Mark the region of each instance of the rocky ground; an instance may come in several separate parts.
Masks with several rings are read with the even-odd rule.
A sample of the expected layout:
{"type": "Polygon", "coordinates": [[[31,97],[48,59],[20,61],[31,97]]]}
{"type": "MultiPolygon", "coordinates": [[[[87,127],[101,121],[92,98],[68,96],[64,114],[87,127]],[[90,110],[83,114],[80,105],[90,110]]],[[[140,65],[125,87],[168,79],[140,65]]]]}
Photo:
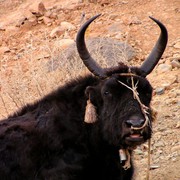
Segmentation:
{"type": "MultiPolygon", "coordinates": [[[[68,58],[71,56],[70,47],[72,48],[77,31],[83,22],[94,15],[101,13],[103,14],[88,29],[86,36],[87,38],[100,37],[111,38],[114,43],[120,42],[124,42],[134,48],[133,54],[129,55],[129,50],[125,49],[119,55],[116,48],[107,48],[107,51],[113,49],[115,53],[115,59],[120,60],[133,65],[140,65],[151,50],[158,37],[159,31],[158,27],[147,16],[152,16],[160,20],[166,25],[169,32],[169,40],[167,48],[157,67],[148,77],[154,88],[154,93],[152,105],[158,112],[158,117],[153,126],[154,132],[151,144],[151,162],[150,179],[157,180],[180,180],[180,135],[179,131],[180,127],[180,25],[180,4],[179,0],[146,0],[126,0],[122,1],[116,0],[112,1],[108,0],[68,0],[43,0],[41,4],[40,1],[26,0],[0,0],[0,101],[0,116],[4,117],[11,113],[25,104],[39,98],[67,80],[80,74],[86,73],[86,70],[78,58],[68,58]],[[67,50],[69,54],[67,59],[67,50]]],[[[147,172],[147,144],[135,149],[134,155],[136,170],[136,180],[144,180],[147,172]]],[[[96,49],[100,50],[104,48],[103,43],[98,41],[99,45],[96,49]]]]}

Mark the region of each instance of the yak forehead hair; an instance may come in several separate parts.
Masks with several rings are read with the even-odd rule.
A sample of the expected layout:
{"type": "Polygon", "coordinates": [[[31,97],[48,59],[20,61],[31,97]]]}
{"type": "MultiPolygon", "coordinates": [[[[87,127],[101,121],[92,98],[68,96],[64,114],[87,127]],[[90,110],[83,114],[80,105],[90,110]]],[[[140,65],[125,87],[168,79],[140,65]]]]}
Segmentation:
{"type": "Polygon", "coordinates": [[[106,72],[107,76],[110,76],[114,74],[123,73],[129,73],[129,70],[133,73],[137,75],[141,76],[143,72],[137,67],[130,67],[122,63],[119,63],[118,66],[113,67],[109,68],[106,69],[106,72]]]}

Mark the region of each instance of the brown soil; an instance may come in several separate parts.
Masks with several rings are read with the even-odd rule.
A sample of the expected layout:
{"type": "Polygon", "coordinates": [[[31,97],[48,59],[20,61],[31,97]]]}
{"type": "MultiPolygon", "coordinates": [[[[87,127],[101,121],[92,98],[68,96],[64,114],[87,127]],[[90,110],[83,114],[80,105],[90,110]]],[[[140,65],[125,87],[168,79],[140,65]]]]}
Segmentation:
{"type": "MultiPolygon", "coordinates": [[[[82,22],[95,14],[102,13],[100,17],[88,30],[87,37],[111,37],[120,41],[124,41],[133,46],[136,52],[136,56],[133,60],[134,64],[141,64],[143,60],[151,50],[159,34],[159,30],[153,21],[147,17],[152,16],[158,19],[166,25],[169,33],[169,40],[167,48],[159,64],[171,65],[172,69],[164,70],[158,66],[148,77],[155,90],[159,88],[164,88],[163,94],[154,93],[152,106],[158,111],[158,117],[153,127],[154,132],[151,144],[151,163],[153,170],[150,171],[150,179],[157,180],[180,180],[180,135],[179,131],[180,125],[180,71],[179,67],[172,67],[172,60],[180,61],[180,0],[126,0],[122,1],[116,0],[112,1],[108,0],[88,1],[83,2],[76,0],[60,0],[43,0],[46,9],[54,13],[49,22],[42,20],[43,15],[41,14],[37,22],[35,16],[30,12],[36,12],[43,11],[43,8],[38,10],[39,1],[27,0],[0,0],[0,72],[1,76],[0,95],[0,105],[1,103],[0,116],[2,117],[6,116],[28,102],[32,102],[66,81],[74,75],[68,75],[69,70],[73,72],[73,67],[60,72],[56,71],[47,73],[44,66],[48,61],[58,57],[58,53],[63,49],[58,47],[59,40],[69,38],[73,40],[82,22]],[[50,37],[51,31],[63,21],[67,21],[74,25],[75,29],[67,31],[57,37],[50,37]],[[83,12],[86,19],[82,20],[83,12]]],[[[136,169],[136,180],[142,180],[146,178],[147,168],[147,144],[137,148],[134,154],[136,169]]]]}

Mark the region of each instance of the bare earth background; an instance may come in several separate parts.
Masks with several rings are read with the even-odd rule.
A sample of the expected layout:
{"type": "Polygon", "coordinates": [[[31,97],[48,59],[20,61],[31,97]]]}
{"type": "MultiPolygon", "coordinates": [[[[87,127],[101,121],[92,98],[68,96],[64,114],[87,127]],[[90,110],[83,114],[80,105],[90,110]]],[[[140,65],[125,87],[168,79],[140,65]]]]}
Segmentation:
{"type": "MultiPolygon", "coordinates": [[[[169,40],[167,48],[163,56],[158,65],[148,77],[154,88],[154,93],[152,105],[158,112],[158,117],[153,126],[154,131],[151,144],[151,165],[153,170],[150,171],[150,179],[157,180],[180,180],[180,76],[180,0],[126,0],[122,1],[118,0],[87,0],[83,1],[77,0],[45,0],[41,1],[27,0],[0,0],[0,104],[0,116],[2,119],[27,103],[33,102],[63,83],[76,76],[88,73],[80,60],[71,54],[70,50],[73,45],[77,31],[83,22],[94,15],[102,13],[101,17],[96,20],[88,29],[86,38],[99,37],[111,38],[120,42],[125,42],[134,48],[133,58],[130,60],[126,49],[119,55],[114,49],[114,56],[117,62],[120,60],[133,65],[140,65],[151,50],[159,35],[159,30],[155,23],[147,17],[152,16],[163,22],[167,27],[169,34],[169,40]]],[[[146,176],[147,164],[147,145],[145,144],[137,148],[134,153],[136,171],[135,180],[144,180],[146,176]]],[[[97,42],[100,44],[95,48],[100,50],[104,48],[101,42],[97,42]]],[[[114,47],[105,50],[109,53],[114,47]]],[[[106,61],[105,65],[109,64],[106,61]]],[[[97,59],[103,59],[102,57],[97,59]]]]}

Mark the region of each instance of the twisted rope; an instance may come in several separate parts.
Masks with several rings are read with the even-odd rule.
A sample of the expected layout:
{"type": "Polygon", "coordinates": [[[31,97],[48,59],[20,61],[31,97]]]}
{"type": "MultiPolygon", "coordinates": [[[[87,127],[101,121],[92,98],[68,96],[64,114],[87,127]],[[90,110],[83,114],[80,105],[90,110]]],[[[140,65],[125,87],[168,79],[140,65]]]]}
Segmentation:
{"type": "Polygon", "coordinates": [[[131,129],[135,130],[139,130],[142,129],[149,124],[150,125],[148,116],[146,115],[149,114],[147,110],[149,109],[148,107],[141,103],[141,101],[139,97],[139,93],[137,91],[138,80],[136,84],[134,84],[134,81],[133,76],[131,76],[132,88],[127,85],[119,80],[117,81],[124,86],[129,89],[133,92],[133,96],[135,100],[136,99],[140,105],[141,109],[142,112],[145,118],[145,122],[144,122],[143,126],[139,127],[135,127],[131,126],[131,129]]]}
{"type": "MultiPolygon", "coordinates": [[[[142,103],[139,97],[139,93],[137,91],[138,80],[135,85],[134,82],[134,81],[133,77],[138,75],[136,75],[131,73],[123,73],[119,75],[122,76],[129,76],[131,77],[132,87],[132,88],[127,85],[124,83],[118,80],[118,82],[124,86],[129,89],[133,92],[133,96],[135,100],[136,99],[140,105],[141,110],[145,118],[145,122],[144,122],[143,126],[139,127],[135,127],[131,126],[131,129],[135,130],[139,130],[142,129],[148,125],[149,122],[150,129],[151,128],[148,116],[147,114],[149,114],[148,111],[149,108],[142,103]]],[[[150,174],[150,154],[151,148],[150,150],[151,145],[151,141],[149,138],[148,143],[148,157],[147,168],[147,172],[146,179],[149,180],[150,174]]],[[[155,117],[152,118],[155,119],[155,117]]],[[[126,167],[125,167],[126,169],[128,168],[126,167]]],[[[127,152],[126,153],[128,156],[127,152]]]]}

